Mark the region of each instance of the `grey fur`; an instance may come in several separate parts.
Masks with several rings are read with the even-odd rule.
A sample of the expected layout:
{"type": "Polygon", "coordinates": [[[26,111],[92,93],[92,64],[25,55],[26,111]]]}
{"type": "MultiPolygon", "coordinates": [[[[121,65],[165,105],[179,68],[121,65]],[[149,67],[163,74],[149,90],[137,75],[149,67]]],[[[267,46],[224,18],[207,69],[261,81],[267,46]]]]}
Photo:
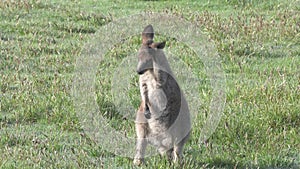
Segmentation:
{"type": "Polygon", "coordinates": [[[183,146],[189,138],[191,127],[190,117],[188,105],[172,72],[166,57],[162,49],[164,48],[166,42],[156,43],[153,42],[154,32],[152,25],[148,25],[144,30],[142,34],[142,45],[138,53],[139,60],[137,70],[139,77],[140,90],[142,99],[139,109],[136,115],[136,130],[137,138],[136,153],[134,161],[134,164],[139,165],[143,163],[146,147],[148,143],[154,145],[158,150],[161,155],[166,154],[169,160],[178,161],[182,155],[183,146]]]}

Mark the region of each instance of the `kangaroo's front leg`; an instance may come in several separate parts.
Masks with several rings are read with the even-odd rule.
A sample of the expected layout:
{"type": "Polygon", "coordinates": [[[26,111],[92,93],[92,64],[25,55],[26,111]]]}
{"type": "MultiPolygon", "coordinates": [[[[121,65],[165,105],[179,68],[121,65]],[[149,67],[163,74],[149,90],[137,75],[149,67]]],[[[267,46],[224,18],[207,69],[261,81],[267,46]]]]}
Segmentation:
{"type": "Polygon", "coordinates": [[[145,118],[150,119],[151,117],[151,115],[149,107],[147,104],[145,104],[144,113],[145,118]]]}
{"type": "Polygon", "coordinates": [[[136,153],[134,159],[134,164],[137,165],[141,165],[143,162],[144,164],[144,157],[147,144],[147,139],[146,139],[148,132],[148,124],[144,114],[145,108],[145,104],[146,103],[142,102],[137,112],[135,125],[136,129],[137,138],[136,149],[136,153]]]}
{"type": "Polygon", "coordinates": [[[151,115],[149,107],[150,102],[149,99],[147,84],[146,83],[142,84],[142,88],[144,99],[144,100],[140,106],[140,110],[142,106],[143,107],[144,113],[145,118],[150,119],[151,117],[151,115]]]}

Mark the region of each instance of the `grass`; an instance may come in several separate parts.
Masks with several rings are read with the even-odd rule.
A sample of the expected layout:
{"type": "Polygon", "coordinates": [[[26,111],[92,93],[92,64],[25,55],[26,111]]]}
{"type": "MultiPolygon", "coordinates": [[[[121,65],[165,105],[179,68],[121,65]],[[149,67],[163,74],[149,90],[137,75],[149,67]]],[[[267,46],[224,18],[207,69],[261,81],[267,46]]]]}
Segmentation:
{"type": "MultiPolygon", "coordinates": [[[[82,1],[70,0],[62,1],[6,0],[0,2],[0,77],[0,168],[133,168],[131,159],[115,155],[90,138],[84,131],[81,123],[76,114],[71,91],[72,87],[76,60],[80,55],[84,47],[103,26],[117,19],[142,12],[162,12],[182,17],[198,26],[215,44],[221,59],[226,78],[226,103],[223,116],[214,134],[203,144],[198,142],[204,117],[208,114],[212,90],[202,62],[197,60],[195,54],[182,43],[164,36],[157,36],[162,40],[167,39],[170,49],[180,54],[180,58],[193,72],[197,78],[201,79],[198,86],[201,103],[199,110],[200,118],[194,122],[192,137],[188,143],[184,152],[185,158],[184,168],[300,168],[300,162],[300,40],[300,1],[236,1],[238,0],[226,1],[215,0],[206,2],[188,1],[136,1],[132,2],[122,1],[96,1],[92,0],[82,1]]],[[[136,52],[141,39],[137,36],[129,38],[109,51],[99,65],[95,83],[97,103],[103,115],[108,120],[108,125],[119,131],[124,131],[130,136],[134,136],[134,111],[127,114],[119,114],[114,103],[115,95],[110,93],[113,71],[124,58],[136,52]]],[[[132,105],[137,108],[139,101],[139,93],[137,83],[137,75],[133,74],[130,78],[130,85],[125,90],[132,105]]],[[[155,156],[146,159],[148,165],[141,168],[169,168],[165,160],[155,156]]]]}

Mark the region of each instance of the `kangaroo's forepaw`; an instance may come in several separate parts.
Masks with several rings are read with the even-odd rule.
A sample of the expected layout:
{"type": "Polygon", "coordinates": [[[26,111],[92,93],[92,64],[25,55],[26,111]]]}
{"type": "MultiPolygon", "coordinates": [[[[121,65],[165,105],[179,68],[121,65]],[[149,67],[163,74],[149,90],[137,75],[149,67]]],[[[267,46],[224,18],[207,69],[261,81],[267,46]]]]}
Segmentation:
{"type": "Polygon", "coordinates": [[[144,115],[146,119],[150,119],[151,118],[151,114],[149,109],[145,109],[144,114],[144,115]]]}

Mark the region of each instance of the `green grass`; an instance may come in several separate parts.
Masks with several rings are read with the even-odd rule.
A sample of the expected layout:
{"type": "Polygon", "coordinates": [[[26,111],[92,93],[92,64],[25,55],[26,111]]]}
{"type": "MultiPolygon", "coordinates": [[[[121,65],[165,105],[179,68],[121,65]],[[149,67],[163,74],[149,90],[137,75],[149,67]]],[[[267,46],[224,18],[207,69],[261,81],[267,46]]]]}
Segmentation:
{"type": "MultiPolygon", "coordinates": [[[[212,89],[202,63],[193,52],[182,43],[168,37],[158,36],[160,40],[168,40],[167,45],[180,55],[180,59],[187,64],[199,80],[199,98],[201,102],[198,121],[194,121],[193,132],[184,152],[185,160],[183,168],[300,168],[300,17],[300,1],[294,1],[229,0],[225,1],[217,0],[200,2],[196,1],[109,1],[46,0],[42,1],[28,0],[6,0],[0,2],[0,144],[0,168],[133,168],[132,159],[115,155],[90,138],[84,131],[73,104],[72,89],[76,59],[80,56],[84,46],[90,41],[100,28],[114,20],[143,12],[162,12],[182,17],[193,23],[198,24],[201,29],[216,45],[226,77],[226,102],[224,114],[214,134],[203,144],[198,142],[204,117],[209,113],[209,105],[212,94],[212,89]]],[[[127,114],[119,114],[114,103],[115,96],[110,92],[113,71],[123,59],[137,51],[141,39],[137,36],[128,38],[121,44],[117,44],[105,54],[105,58],[99,63],[95,86],[96,90],[95,97],[103,116],[108,120],[108,125],[131,136],[134,136],[134,111],[127,114]]],[[[136,74],[132,74],[129,85],[125,90],[128,94],[130,102],[136,109],[139,103],[139,93],[136,74]]],[[[155,156],[146,159],[148,165],[141,168],[169,168],[165,160],[155,156]]]]}

